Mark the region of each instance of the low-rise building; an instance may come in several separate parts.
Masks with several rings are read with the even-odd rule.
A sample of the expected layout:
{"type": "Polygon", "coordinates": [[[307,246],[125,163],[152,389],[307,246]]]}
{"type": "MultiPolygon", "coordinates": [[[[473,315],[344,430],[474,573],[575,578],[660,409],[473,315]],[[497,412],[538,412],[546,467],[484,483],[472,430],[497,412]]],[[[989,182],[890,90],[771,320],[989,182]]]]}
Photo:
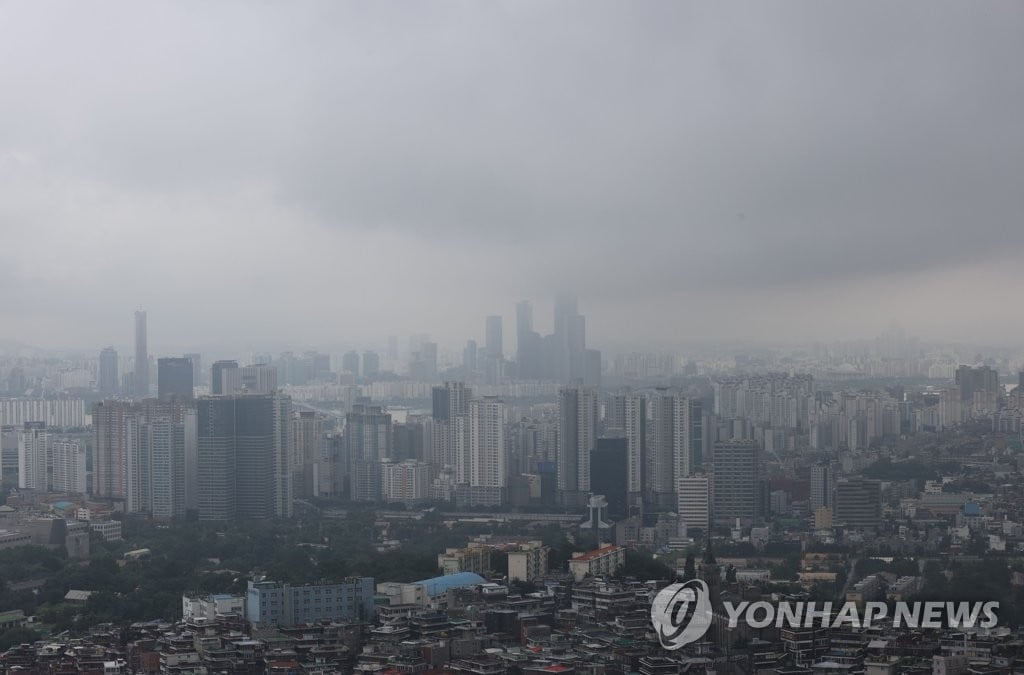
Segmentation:
{"type": "Polygon", "coordinates": [[[625,565],[625,549],[614,545],[610,545],[588,552],[575,554],[569,562],[569,570],[577,582],[588,576],[608,576],[614,574],[618,568],[625,565]]]}

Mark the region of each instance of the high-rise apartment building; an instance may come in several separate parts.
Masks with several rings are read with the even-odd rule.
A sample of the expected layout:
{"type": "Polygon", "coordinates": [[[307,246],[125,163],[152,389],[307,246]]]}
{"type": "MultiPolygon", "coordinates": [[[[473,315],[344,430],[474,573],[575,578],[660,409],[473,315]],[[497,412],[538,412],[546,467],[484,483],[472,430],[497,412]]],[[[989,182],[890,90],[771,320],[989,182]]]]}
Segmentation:
{"type": "Polygon", "coordinates": [[[135,343],[134,368],[134,389],[133,394],[136,399],[142,399],[148,397],[150,393],[150,387],[147,324],[147,315],[144,310],[135,311],[135,343]]]}
{"type": "Polygon", "coordinates": [[[44,492],[49,490],[48,464],[49,448],[47,429],[45,422],[33,422],[24,422],[23,427],[19,430],[18,443],[18,460],[19,476],[18,487],[24,489],[30,489],[44,492]]]}
{"type": "Polygon", "coordinates": [[[557,483],[565,505],[582,506],[591,489],[590,477],[591,473],[590,464],[591,455],[595,448],[597,439],[598,411],[597,393],[593,389],[577,388],[565,388],[559,391],[559,429],[557,457],[557,483]]]}
{"type": "Polygon", "coordinates": [[[97,381],[99,393],[105,397],[110,397],[114,396],[118,393],[120,383],[118,371],[119,371],[119,359],[118,354],[113,347],[106,347],[100,352],[98,368],[98,374],[97,381]]]}
{"type": "Polygon", "coordinates": [[[505,434],[505,403],[496,396],[487,396],[469,401],[468,426],[469,433],[468,472],[470,487],[477,487],[503,489],[507,487],[507,458],[505,434]]]}
{"type": "Polygon", "coordinates": [[[647,438],[647,400],[642,394],[628,393],[621,398],[625,438],[627,445],[627,471],[630,500],[629,508],[631,513],[642,512],[643,499],[648,492],[647,481],[648,472],[646,468],[648,461],[647,438]]]}
{"type": "Polygon", "coordinates": [[[665,510],[674,509],[676,500],[675,493],[678,479],[692,474],[695,415],[697,411],[696,423],[699,427],[699,413],[689,398],[661,387],[650,399],[652,410],[650,445],[648,449],[648,483],[651,500],[665,510]]]}
{"type": "Polygon", "coordinates": [[[628,513],[629,494],[628,483],[628,455],[627,440],[623,438],[598,438],[591,456],[590,465],[590,490],[595,494],[604,495],[608,503],[608,516],[614,520],[624,519],[628,513]]]}
{"type": "Polygon", "coordinates": [[[71,494],[85,494],[87,490],[86,455],[85,444],[77,440],[58,439],[52,442],[51,450],[53,470],[52,475],[52,491],[71,494]]]}

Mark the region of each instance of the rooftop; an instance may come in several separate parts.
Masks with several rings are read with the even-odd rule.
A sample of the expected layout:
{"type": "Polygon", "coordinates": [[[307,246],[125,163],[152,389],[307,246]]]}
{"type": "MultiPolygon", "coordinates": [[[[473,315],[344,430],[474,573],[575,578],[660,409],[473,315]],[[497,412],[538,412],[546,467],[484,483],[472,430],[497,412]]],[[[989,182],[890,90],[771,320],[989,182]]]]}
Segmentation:
{"type": "Polygon", "coordinates": [[[573,558],[572,561],[579,561],[583,562],[606,555],[620,549],[620,547],[613,545],[609,545],[598,549],[584,553],[581,555],[573,558]]]}

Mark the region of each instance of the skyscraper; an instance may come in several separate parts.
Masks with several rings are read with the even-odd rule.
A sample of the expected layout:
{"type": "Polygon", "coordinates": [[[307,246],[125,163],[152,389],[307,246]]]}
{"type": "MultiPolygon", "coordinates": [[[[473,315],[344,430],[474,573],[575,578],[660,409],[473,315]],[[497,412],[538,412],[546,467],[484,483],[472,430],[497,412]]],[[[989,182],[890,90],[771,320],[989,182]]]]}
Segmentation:
{"type": "Polygon", "coordinates": [[[319,488],[321,480],[321,474],[329,469],[324,461],[323,454],[324,420],[322,415],[313,411],[296,411],[293,417],[294,454],[292,460],[292,469],[295,479],[295,494],[302,497],[319,496],[319,488]]]}
{"type": "Polygon", "coordinates": [[[118,360],[118,355],[116,351],[113,347],[106,347],[101,352],[99,357],[98,378],[98,385],[99,393],[106,398],[117,394],[119,387],[118,360]]]}
{"type": "Polygon", "coordinates": [[[211,369],[211,395],[218,395],[233,394],[240,390],[242,385],[241,372],[238,362],[233,360],[219,360],[214,363],[211,369]]]}
{"type": "Polygon", "coordinates": [[[275,392],[278,388],[278,376],[277,367],[263,363],[259,363],[243,367],[241,374],[241,383],[244,390],[250,393],[270,394],[275,392]]]}
{"type": "Polygon", "coordinates": [[[642,511],[642,503],[647,491],[647,425],[646,398],[641,394],[630,393],[622,395],[621,399],[624,421],[624,429],[627,446],[627,470],[630,507],[631,515],[642,511]]]}
{"type": "Polygon", "coordinates": [[[502,317],[497,315],[486,316],[485,329],[485,350],[486,356],[490,359],[502,360],[503,356],[503,336],[502,317]]]}
{"type": "Polygon", "coordinates": [[[135,346],[134,369],[134,389],[133,394],[136,399],[148,398],[150,389],[149,366],[149,359],[147,343],[147,313],[143,310],[135,311],[135,346]]]}
{"type": "Polygon", "coordinates": [[[661,387],[651,399],[653,432],[649,449],[648,476],[647,481],[651,491],[651,498],[663,509],[675,509],[677,501],[675,495],[678,479],[692,474],[692,446],[694,434],[690,399],[661,387]]]}
{"type": "Polygon", "coordinates": [[[833,505],[833,490],[834,488],[832,467],[827,463],[815,464],[811,469],[810,488],[810,505],[812,510],[823,507],[827,507],[831,508],[833,505]]]}
{"type": "Polygon", "coordinates": [[[188,357],[166,357],[158,359],[158,397],[162,400],[174,398],[184,401],[191,401],[194,397],[194,365],[188,357]]]}
{"type": "Polygon", "coordinates": [[[431,455],[427,460],[440,468],[447,467],[455,471],[464,463],[461,458],[466,445],[465,432],[465,418],[468,413],[468,404],[473,392],[461,382],[447,382],[442,386],[434,387],[432,391],[432,411],[433,423],[431,431],[431,455]]]}
{"type": "Polygon", "coordinates": [[[293,451],[291,398],[277,394],[238,394],[197,398],[198,438],[198,506],[200,520],[260,519],[291,516],[292,507],[292,477],[289,464],[293,451]]]}
{"type": "Polygon", "coordinates": [[[360,370],[360,357],[358,352],[354,351],[349,351],[342,355],[342,373],[348,374],[358,377],[360,370]]]}
{"type": "Polygon", "coordinates": [[[472,378],[478,369],[478,346],[475,340],[469,339],[463,350],[463,373],[466,378],[472,378]]]}
{"type": "Polygon", "coordinates": [[[364,351],[362,358],[362,373],[364,378],[372,378],[377,377],[380,373],[381,368],[380,361],[380,356],[376,351],[364,351]]]}
{"type": "Polygon", "coordinates": [[[608,502],[608,516],[614,520],[624,519],[628,512],[628,461],[627,442],[625,438],[599,438],[591,455],[590,466],[590,488],[593,493],[604,495],[608,502]]]}
{"type": "Polygon", "coordinates": [[[476,487],[502,489],[507,487],[507,458],[505,438],[505,403],[493,395],[469,401],[469,448],[468,457],[470,465],[468,473],[470,487],[476,487]]]}
{"type": "Polygon", "coordinates": [[[19,474],[18,488],[31,489],[39,491],[45,491],[49,490],[48,469],[48,455],[49,449],[47,429],[45,422],[33,422],[24,422],[18,438],[19,474]]]}
{"type": "Polygon", "coordinates": [[[392,456],[392,424],[391,415],[383,411],[380,407],[357,404],[346,416],[346,426],[344,434],[347,455],[350,462],[350,495],[353,500],[362,501],[378,501],[381,497],[381,461],[392,456]]]}
{"type": "Polygon", "coordinates": [[[191,361],[193,369],[193,386],[198,387],[203,385],[203,371],[201,365],[202,358],[200,353],[187,353],[183,356],[191,361]]]}
{"type": "Polygon", "coordinates": [[[565,388],[559,391],[559,441],[557,455],[557,484],[565,504],[569,506],[583,506],[591,489],[590,480],[590,459],[596,443],[598,410],[597,395],[594,390],[581,388],[565,388]]]}

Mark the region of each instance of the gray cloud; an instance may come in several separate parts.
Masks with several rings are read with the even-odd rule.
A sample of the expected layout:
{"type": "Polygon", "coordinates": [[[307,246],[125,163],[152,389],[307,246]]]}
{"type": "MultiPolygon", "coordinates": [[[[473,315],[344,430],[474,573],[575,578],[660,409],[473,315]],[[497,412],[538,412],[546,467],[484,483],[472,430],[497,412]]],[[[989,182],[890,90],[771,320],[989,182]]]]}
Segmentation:
{"type": "MultiPolygon", "coordinates": [[[[964,319],[934,320],[959,298],[932,298],[936,278],[955,279],[955,292],[977,299],[1009,280],[996,274],[1024,252],[1024,148],[1023,7],[1014,3],[643,2],[353,3],[99,3],[87,5],[0,3],[0,174],[0,228],[10,244],[0,254],[9,295],[4,322],[31,315],[12,338],[73,345],[73,335],[101,342],[136,304],[174,320],[163,326],[169,345],[213,340],[364,340],[390,332],[426,330],[452,340],[480,330],[481,317],[528,295],[538,298],[564,288],[578,292],[593,319],[592,337],[667,343],[677,336],[724,337],[738,315],[757,322],[765,336],[788,338],[876,330],[897,313],[926,329],[963,331],[964,319]],[[211,287],[225,290],[216,309],[201,307],[211,287]]],[[[1001,340],[1024,328],[996,302],[972,304],[971,318],[1001,340]]]]}

